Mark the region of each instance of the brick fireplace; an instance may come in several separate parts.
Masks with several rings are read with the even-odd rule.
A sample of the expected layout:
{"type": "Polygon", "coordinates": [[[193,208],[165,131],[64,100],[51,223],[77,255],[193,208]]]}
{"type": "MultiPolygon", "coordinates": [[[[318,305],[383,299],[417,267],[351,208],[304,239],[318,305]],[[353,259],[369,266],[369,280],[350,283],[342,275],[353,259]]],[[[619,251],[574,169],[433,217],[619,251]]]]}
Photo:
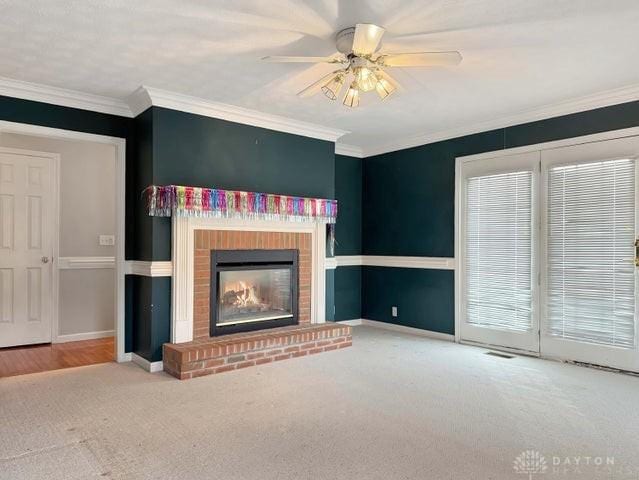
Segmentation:
{"type": "Polygon", "coordinates": [[[164,345],[164,370],[177,378],[184,379],[347,347],[351,345],[351,327],[324,322],[325,283],[325,225],[312,223],[211,218],[174,218],[173,228],[174,276],[174,293],[172,327],[172,342],[164,345]],[[296,284],[290,303],[269,293],[264,278],[268,275],[282,286],[287,279],[296,284]],[[216,316],[224,317],[221,325],[232,329],[215,328],[216,316]],[[225,278],[216,272],[216,264],[222,265],[222,272],[231,271],[225,278]],[[275,253],[275,259],[265,260],[263,254],[275,253]],[[283,326],[271,320],[287,321],[291,321],[283,326]],[[295,258],[296,272],[292,270],[293,263],[288,258],[295,258]],[[273,266],[269,274],[263,272],[273,266]],[[249,326],[242,327],[244,320],[249,326]],[[245,276],[242,269],[249,270],[245,276]]]}
{"type": "Polygon", "coordinates": [[[298,254],[298,302],[298,317],[297,322],[301,325],[310,324],[311,300],[311,233],[281,232],[204,230],[195,230],[194,257],[194,301],[193,324],[194,339],[210,337],[211,297],[211,252],[219,251],[242,250],[250,251],[261,250],[296,250],[298,254]]]}

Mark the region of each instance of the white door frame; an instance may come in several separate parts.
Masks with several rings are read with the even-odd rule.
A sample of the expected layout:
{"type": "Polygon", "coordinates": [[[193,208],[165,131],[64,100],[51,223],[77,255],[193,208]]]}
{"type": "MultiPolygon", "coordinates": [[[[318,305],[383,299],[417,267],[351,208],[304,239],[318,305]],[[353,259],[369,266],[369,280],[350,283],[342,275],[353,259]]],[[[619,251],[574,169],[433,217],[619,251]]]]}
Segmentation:
{"type": "MultiPolygon", "coordinates": [[[[639,136],[639,126],[630,128],[610,131],[588,135],[506,149],[465,156],[457,157],[455,165],[455,265],[455,342],[461,343],[460,329],[463,314],[460,301],[461,297],[463,280],[460,267],[462,261],[460,224],[462,217],[463,192],[461,170],[463,164],[467,162],[503,157],[505,162],[507,157],[517,154],[554,149],[564,147],[624,138],[629,137],[639,136]]],[[[503,163],[506,168],[507,163],[503,163]]]]}
{"type": "MultiPolygon", "coordinates": [[[[116,326],[115,357],[118,362],[130,361],[130,355],[124,352],[125,319],[125,219],[126,153],[126,140],[123,138],[100,135],[35,125],[4,121],[0,121],[0,133],[9,133],[59,139],[84,141],[114,145],[116,150],[115,167],[116,171],[115,200],[116,223],[115,262],[115,312],[116,326]]],[[[54,341],[58,334],[58,313],[57,309],[58,301],[58,288],[59,268],[58,264],[59,230],[54,236],[53,287],[54,302],[53,307],[52,337],[54,341]]],[[[55,174],[55,202],[59,205],[59,165],[55,174]]],[[[56,210],[55,220],[58,225],[58,210],[56,210]]]]}

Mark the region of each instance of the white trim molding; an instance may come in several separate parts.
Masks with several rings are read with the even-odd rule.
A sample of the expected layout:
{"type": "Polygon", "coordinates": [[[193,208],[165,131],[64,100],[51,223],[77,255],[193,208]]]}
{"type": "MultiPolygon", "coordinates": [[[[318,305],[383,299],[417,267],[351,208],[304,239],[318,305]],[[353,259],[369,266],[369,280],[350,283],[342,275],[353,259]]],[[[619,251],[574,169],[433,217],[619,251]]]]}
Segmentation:
{"type": "MultiPolygon", "coordinates": [[[[6,78],[0,76],[0,95],[127,117],[135,117],[152,105],[263,128],[335,142],[344,135],[351,132],[248,109],[144,86],[140,87],[125,100],[6,78]]],[[[639,100],[639,83],[535,108],[499,118],[440,131],[409,136],[392,142],[375,145],[359,145],[336,143],[335,154],[362,158],[424,145],[444,140],[497,129],[639,100]]]]}
{"type": "Polygon", "coordinates": [[[334,142],[339,138],[349,132],[342,130],[296,120],[281,116],[199,98],[145,86],[142,86],[129,97],[129,104],[135,116],[152,106],[156,106],[233,122],[278,131],[334,142]]]}
{"type": "Polygon", "coordinates": [[[361,325],[373,327],[408,334],[422,336],[439,340],[454,342],[455,340],[455,336],[451,334],[447,334],[443,333],[395,324],[385,322],[366,319],[361,319],[361,325]]]}
{"type": "Polygon", "coordinates": [[[335,148],[335,154],[339,155],[348,156],[359,158],[364,158],[365,156],[363,147],[348,144],[340,143],[336,143],[335,148]]]}
{"type": "Polygon", "coordinates": [[[327,258],[327,268],[337,268],[347,266],[375,266],[401,268],[436,269],[443,270],[454,270],[456,265],[455,258],[445,257],[420,257],[398,256],[382,256],[363,255],[359,256],[337,256],[332,259],[327,258]],[[330,259],[332,263],[328,263],[330,259]]]}
{"type": "Polygon", "coordinates": [[[64,270],[75,269],[114,269],[116,265],[115,257],[111,256],[102,256],[96,257],[81,256],[77,257],[58,257],[57,261],[58,269],[64,270]]]}
{"type": "Polygon", "coordinates": [[[135,353],[130,353],[131,361],[142,368],[147,372],[154,373],[163,371],[163,362],[161,361],[151,362],[140,356],[135,353]]]}
{"type": "Polygon", "coordinates": [[[446,257],[409,257],[395,256],[391,257],[385,256],[364,256],[363,265],[370,266],[392,267],[403,268],[434,269],[451,270],[455,270],[455,259],[446,257]]]}
{"type": "Polygon", "coordinates": [[[97,339],[109,337],[114,337],[116,333],[115,330],[107,330],[101,331],[90,332],[71,334],[57,335],[55,338],[53,343],[64,343],[78,341],[97,339]]]}
{"type": "Polygon", "coordinates": [[[65,89],[0,77],[0,95],[68,107],[109,114],[127,117],[133,117],[131,110],[126,102],[117,99],[65,89]]]}
{"type": "MultiPolygon", "coordinates": [[[[0,95],[10,97],[120,116],[130,118],[135,117],[153,105],[194,114],[227,120],[232,122],[334,142],[349,132],[343,130],[227,104],[144,86],[140,87],[125,100],[40,84],[0,77],[0,95]]],[[[358,155],[361,155],[361,149],[352,145],[351,149],[358,155]]]]}
{"type": "Polygon", "coordinates": [[[325,269],[327,270],[331,270],[336,269],[338,265],[337,262],[337,258],[335,257],[327,257],[325,260],[325,269]]]}
{"type": "Polygon", "coordinates": [[[473,124],[435,132],[410,136],[388,143],[367,148],[363,147],[363,158],[429,144],[458,137],[500,129],[542,120],[639,100],[639,84],[627,86],[580,97],[574,98],[527,110],[514,114],[473,124]]]}
{"type": "Polygon", "coordinates": [[[125,270],[126,274],[153,277],[163,277],[172,276],[173,270],[172,261],[149,261],[127,260],[126,263],[125,270]]]}
{"type": "Polygon", "coordinates": [[[293,222],[255,219],[172,216],[172,251],[173,281],[172,286],[171,343],[190,342],[193,338],[194,256],[195,230],[218,230],[310,233],[312,237],[311,258],[312,266],[311,289],[311,323],[322,323],[326,322],[325,311],[326,289],[325,260],[325,238],[326,224],[311,222],[293,222]]]}
{"type": "Polygon", "coordinates": [[[364,265],[364,256],[358,255],[353,256],[338,256],[334,257],[335,263],[337,267],[350,266],[360,266],[364,265]]]}

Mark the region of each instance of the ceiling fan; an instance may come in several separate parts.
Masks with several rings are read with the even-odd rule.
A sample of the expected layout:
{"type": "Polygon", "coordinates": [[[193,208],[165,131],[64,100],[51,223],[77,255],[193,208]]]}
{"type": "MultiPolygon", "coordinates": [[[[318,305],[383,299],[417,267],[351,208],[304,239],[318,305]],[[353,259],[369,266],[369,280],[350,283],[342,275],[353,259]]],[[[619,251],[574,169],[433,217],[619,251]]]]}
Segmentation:
{"type": "Polygon", "coordinates": [[[278,63],[320,63],[339,64],[340,68],[324,76],[298,93],[299,98],[309,97],[321,91],[331,100],[336,100],[348,79],[350,84],[343,98],[343,105],[353,108],[359,106],[360,93],[375,90],[383,101],[397,89],[397,82],[383,69],[392,67],[456,66],[461,62],[463,56],[457,51],[401,53],[379,53],[380,43],[386,29],[373,24],[358,24],[340,31],[336,37],[336,45],[339,53],[326,57],[304,56],[266,56],[261,60],[278,63]]]}

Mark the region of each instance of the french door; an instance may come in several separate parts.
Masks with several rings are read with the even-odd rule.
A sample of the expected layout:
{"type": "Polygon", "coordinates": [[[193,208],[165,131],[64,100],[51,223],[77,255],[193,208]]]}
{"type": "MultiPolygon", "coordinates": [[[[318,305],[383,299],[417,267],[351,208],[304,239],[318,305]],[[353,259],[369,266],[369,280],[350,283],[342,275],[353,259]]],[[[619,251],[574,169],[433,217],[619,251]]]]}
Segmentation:
{"type": "Polygon", "coordinates": [[[637,348],[637,307],[635,253],[634,241],[637,237],[637,157],[639,153],[639,137],[626,138],[545,150],[508,157],[474,161],[462,165],[460,234],[461,316],[460,332],[462,340],[538,353],[544,356],[573,360],[639,371],[639,356],[637,348]]]}
{"type": "Polygon", "coordinates": [[[637,348],[637,318],[635,249],[634,242],[637,237],[637,156],[639,152],[639,142],[635,139],[621,139],[555,149],[541,152],[543,179],[543,190],[540,198],[544,215],[542,226],[544,261],[542,280],[543,318],[541,333],[541,355],[562,358],[639,371],[639,360],[637,348]]]}
{"type": "Polygon", "coordinates": [[[536,240],[538,227],[534,192],[538,189],[539,175],[539,152],[534,152],[521,155],[471,162],[463,166],[462,197],[463,204],[460,229],[461,251],[459,266],[462,281],[461,336],[463,340],[535,352],[539,351],[539,318],[537,305],[538,288],[537,284],[538,268],[536,240]]]}

